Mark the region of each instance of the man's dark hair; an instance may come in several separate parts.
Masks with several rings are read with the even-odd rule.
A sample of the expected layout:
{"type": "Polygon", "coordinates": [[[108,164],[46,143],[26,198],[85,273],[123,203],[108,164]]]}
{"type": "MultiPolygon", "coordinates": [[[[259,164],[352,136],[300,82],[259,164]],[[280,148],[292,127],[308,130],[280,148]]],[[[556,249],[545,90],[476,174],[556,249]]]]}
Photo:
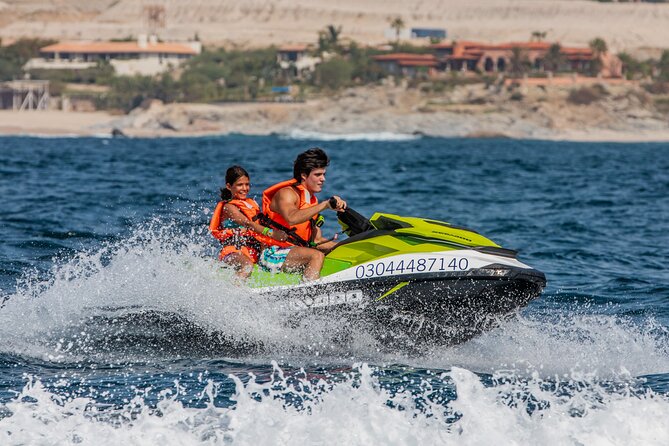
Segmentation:
{"type": "Polygon", "coordinates": [[[326,168],[329,164],[329,159],[325,151],[320,148],[314,147],[298,155],[294,163],[293,176],[300,183],[302,179],[300,175],[304,174],[308,176],[312,170],[319,168],[326,168]]]}

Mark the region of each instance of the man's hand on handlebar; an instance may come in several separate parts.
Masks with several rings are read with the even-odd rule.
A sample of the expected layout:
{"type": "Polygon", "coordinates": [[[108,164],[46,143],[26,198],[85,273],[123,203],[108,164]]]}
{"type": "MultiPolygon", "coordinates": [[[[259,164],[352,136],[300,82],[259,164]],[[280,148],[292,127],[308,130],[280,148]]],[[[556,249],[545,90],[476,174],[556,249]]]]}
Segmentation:
{"type": "Polygon", "coordinates": [[[338,196],[333,196],[328,200],[329,206],[330,208],[338,212],[340,212],[344,211],[347,207],[347,203],[342,199],[338,196]]]}

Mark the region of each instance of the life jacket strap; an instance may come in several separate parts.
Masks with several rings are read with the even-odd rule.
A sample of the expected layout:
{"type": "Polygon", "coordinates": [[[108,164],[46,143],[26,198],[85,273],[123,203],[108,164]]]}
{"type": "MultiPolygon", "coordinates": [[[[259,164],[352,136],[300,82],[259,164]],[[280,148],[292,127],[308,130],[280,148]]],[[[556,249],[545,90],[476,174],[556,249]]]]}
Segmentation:
{"type": "Polygon", "coordinates": [[[289,241],[297,246],[306,247],[311,247],[315,246],[313,240],[315,236],[314,223],[313,219],[310,220],[312,225],[312,233],[311,240],[307,241],[296,233],[294,229],[289,228],[271,219],[265,213],[258,213],[253,219],[254,221],[258,221],[265,226],[280,230],[286,233],[289,241]]]}

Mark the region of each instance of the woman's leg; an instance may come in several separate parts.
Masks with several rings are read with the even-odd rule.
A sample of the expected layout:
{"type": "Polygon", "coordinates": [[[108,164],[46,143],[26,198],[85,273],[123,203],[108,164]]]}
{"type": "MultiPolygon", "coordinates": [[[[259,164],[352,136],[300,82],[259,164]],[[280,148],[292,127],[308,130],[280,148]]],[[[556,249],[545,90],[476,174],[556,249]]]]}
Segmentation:
{"type": "Polygon", "coordinates": [[[225,256],[224,261],[227,263],[232,265],[236,270],[238,276],[244,279],[249,277],[253,269],[253,263],[250,258],[241,252],[234,252],[225,256]]]}
{"type": "Polygon", "coordinates": [[[324,254],[316,249],[303,247],[293,247],[287,256],[283,267],[287,270],[293,270],[298,269],[303,270],[303,277],[305,281],[317,280],[320,276],[320,271],[324,261],[324,254]]]}

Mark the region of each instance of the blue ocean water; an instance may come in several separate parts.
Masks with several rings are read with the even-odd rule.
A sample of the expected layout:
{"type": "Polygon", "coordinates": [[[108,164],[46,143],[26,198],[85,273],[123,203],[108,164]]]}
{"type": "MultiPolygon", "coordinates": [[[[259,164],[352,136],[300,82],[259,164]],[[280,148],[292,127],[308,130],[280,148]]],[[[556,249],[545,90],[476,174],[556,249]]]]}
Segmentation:
{"type": "MultiPolygon", "coordinates": [[[[320,140],[234,136],[198,138],[140,139],[1,137],[0,151],[0,444],[316,444],[521,444],[669,444],[669,188],[669,145],[424,138],[359,137],[320,140]],[[227,166],[241,163],[252,175],[252,195],[259,197],[265,187],[291,176],[293,160],[298,153],[317,144],[332,156],[323,197],[338,193],[354,208],[367,216],[376,211],[428,217],[475,229],[505,247],[519,250],[521,260],[545,273],[549,283],[543,295],[502,326],[464,344],[409,353],[379,350],[362,332],[343,343],[335,343],[318,324],[295,327],[219,271],[216,244],[206,229],[227,166]],[[265,352],[239,354],[218,343],[211,333],[270,346],[265,352]]],[[[327,215],[326,235],[337,231],[334,215],[327,215]]]]}

